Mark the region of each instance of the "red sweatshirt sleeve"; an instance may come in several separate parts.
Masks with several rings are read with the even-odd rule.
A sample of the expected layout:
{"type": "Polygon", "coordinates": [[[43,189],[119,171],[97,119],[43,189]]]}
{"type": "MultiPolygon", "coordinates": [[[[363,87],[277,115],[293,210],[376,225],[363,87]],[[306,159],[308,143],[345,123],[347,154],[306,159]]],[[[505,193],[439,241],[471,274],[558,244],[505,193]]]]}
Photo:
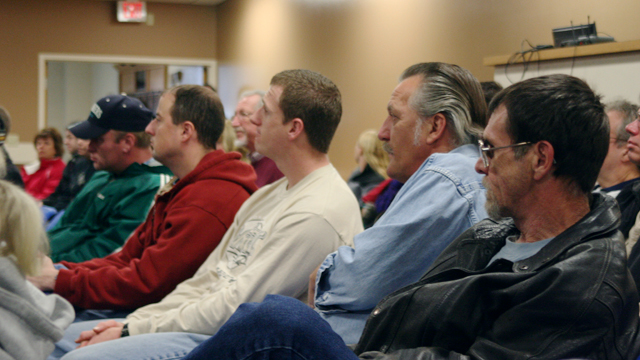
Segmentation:
{"type": "Polygon", "coordinates": [[[61,270],[58,276],[54,291],[64,297],[76,306],[94,309],[134,309],[143,305],[159,301],[182,281],[191,277],[218,244],[226,232],[228,225],[223,224],[217,216],[199,207],[187,206],[170,208],[162,225],[163,230],[156,243],[146,246],[142,240],[150,235],[145,232],[154,231],[151,226],[145,227],[143,231],[139,228],[127,242],[121,252],[104,259],[98,259],[97,263],[103,262],[105,266],[96,267],[92,259],[91,266],[71,265],[71,270],[61,270]],[[128,264],[118,266],[117,263],[128,259],[128,264]]]}

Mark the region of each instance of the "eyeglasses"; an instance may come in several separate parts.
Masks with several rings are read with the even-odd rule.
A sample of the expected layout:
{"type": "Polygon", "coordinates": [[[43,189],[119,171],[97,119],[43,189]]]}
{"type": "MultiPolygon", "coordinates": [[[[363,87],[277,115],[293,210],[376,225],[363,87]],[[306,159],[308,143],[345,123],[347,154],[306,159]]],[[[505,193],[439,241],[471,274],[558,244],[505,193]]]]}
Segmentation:
{"type": "Polygon", "coordinates": [[[523,142],[515,144],[504,146],[497,147],[493,147],[490,145],[486,145],[483,140],[478,140],[479,148],[480,152],[485,168],[489,168],[489,159],[493,158],[493,151],[501,149],[531,145],[531,142],[523,142]]]}
{"type": "Polygon", "coordinates": [[[233,115],[236,116],[244,118],[250,118],[253,113],[247,113],[240,111],[242,112],[238,112],[233,115]]]}

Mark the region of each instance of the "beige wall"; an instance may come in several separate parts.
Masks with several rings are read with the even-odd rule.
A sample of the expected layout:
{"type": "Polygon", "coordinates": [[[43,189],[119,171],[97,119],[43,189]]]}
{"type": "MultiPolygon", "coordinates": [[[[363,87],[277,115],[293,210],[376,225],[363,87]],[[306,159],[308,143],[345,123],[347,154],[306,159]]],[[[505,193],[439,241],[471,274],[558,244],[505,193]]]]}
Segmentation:
{"type": "Polygon", "coordinates": [[[13,119],[12,133],[20,134],[20,140],[30,142],[37,131],[37,94],[38,52],[63,53],[200,58],[216,58],[216,7],[154,3],[147,3],[147,11],[155,15],[155,25],[117,23],[115,2],[78,0],[34,0],[4,1],[0,3],[0,43],[2,47],[0,54],[0,104],[8,109],[13,119]]]}
{"type": "Polygon", "coordinates": [[[416,62],[439,61],[456,63],[468,69],[482,81],[493,79],[493,69],[481,65],[485,56],[509,54],[519,50],[524,38],[535,44],[552,44],[551,29],[587,22],[587,15],[597,22],[597,28],[621,41],[640,39],[640,28],[637,17],[640,12],[640,1],[634,0],[490,0],[333,0],[320,7],[321,0],[228,0],[218,7],[218,26],[217,51],[219,64],[243,67],[251,74],[252,83],[246,85],[265,89],[271,76],[281,70],[292,68],[306,68],[321,72],[335,81],[342,91],[344,114],[330,152],[330,158],[344,177],[354,168],[353,146],[359,133],[368,128],[379,128],[386,115],[386,104],[398,76],[404,68],[416,62]]]}

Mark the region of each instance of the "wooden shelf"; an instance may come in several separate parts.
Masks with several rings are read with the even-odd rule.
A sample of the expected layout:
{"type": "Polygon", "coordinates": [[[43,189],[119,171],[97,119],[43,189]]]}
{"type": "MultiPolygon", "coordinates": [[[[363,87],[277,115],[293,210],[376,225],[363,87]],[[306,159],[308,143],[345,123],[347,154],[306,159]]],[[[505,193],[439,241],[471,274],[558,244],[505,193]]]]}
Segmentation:
{"type": "MultiPolygon", "coordinates": [[[[632,41],[603,43],[599,44],[576,46],[578,47],[567,47],[542,50],[532,55],[531,61],[544,61],[577,57],[581,57],[619,53],[640,51],[640,40],[634,40],[632,41]]],[[[498,55],[500,56],[485,57],[483,60],[483,65],[488,66],[493,66],[506,65],[513,55],[498,55]]],[[[522,57],[518,55],[518,59],[513,63],[522,63],[522,57]]],[[[527,53],[526,57],[530,56],[527,53]]]]}

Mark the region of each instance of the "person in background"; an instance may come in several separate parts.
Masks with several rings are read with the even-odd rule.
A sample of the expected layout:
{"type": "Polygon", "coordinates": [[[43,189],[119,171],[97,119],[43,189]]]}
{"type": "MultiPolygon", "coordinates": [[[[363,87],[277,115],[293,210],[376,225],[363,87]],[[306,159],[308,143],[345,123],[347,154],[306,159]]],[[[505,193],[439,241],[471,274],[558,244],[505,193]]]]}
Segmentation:
{"type": "Polygon", "coordinates": [[[237,138],[236,147],[247,147],[249,151],[248,157],[257,175],[256,185],[259,187],[272,183],[284,176],[273,160],[261,154],[256,150],[255,141],[257,134],[257,126],[251,122],[250,118],[263,104],[263,96],[266,94],[262,91],[257,90],[253,91],[243,92],[237,105],[234,116],[232,120],[232,124],[236,130],[236,136],[237,138]]]}
{"type": "Polygon", "coordinates": [[[362,198],[362,206],[361,210],[364,228],[367,229],[374,225],[377,220],[384,214],[389,207],[391,203],[404,184],[398,180],[389,178],[383,181],[365,195],[362,198]]]}
{"type": "Polygon", "coordinates": [[[362,197],[387,178],[386,169],[389,163],[389,157],[387,153],[383,148],[384,143],[378,138],[377,131],[372,129],[367,130],[360,134],[355,146],[355,159],[357,166],[347,181],[348,185],[360,203],[361,209],[363,206],[362,197]]]}
{"type": "Polygon", "coordinates": [[[53,193],[61,180],[65,165],[61,158],[64,152],[62,138],[59,132],[54,128],[45,128],[38,133],[34,139],[34,145],[36,149],[38,157],[38,162],[23,166],[21,173],[22,178],[25,184],[25,191],[40,201],[44,199],[53,193]]]}
{"type": "MultiPolygon", "coordinates": [[[[627,261],[629,269],[634,279],[640,296],[640,213],[639,211],[635,218],[635,222],[629,231],[626,244],[628,260],[627,261]]],[[[632,162],[640,167],[640,110],[638,110],[635,120],[628,124],[625,129],[629,134],[626,147],[627,155],[631,162],[632,162]]],[[[638,182],[631,189],[635,188],[634,192],[637,190],[638,182]]]]}
{"type": "MultiPolygon", "coordinates": [[[[89,141],[84,139],[79,139],[67,128],[64,141],[64,144],[68,152],[72,155],[63,172],[62,178],[55,191],[43,201],[42,211],[52,214],[48,217],[61,216],[60,212],[64,211],[70,203],[92,177],[95,171],[93,164],[89,157],[88,151],[89,141]]],[[[69,126],[70,128],[80,122],[73,122],[69,126]]]]}
{"type": "MultiPolygon", "coordinates": [[[[226,151],[224,152],[236,151],[235,141],[237,140],[234,128],[230,120],[225,120],[224,128],[221,135],[216,143],[216,149],[226,151]]],[[[248,163],[248,159],[246,162],[248,163]]]]}
{"type": "Polygon", "coordinates": [[[480,83],[482,88],[485,99],[487,106],[488,106],[493,98],[497,93],[503,89],[502,85],[494,81],[490,81],[486,82],[482,82],[480,83]]]}
{"type": "Polygon", "coordinates": [[[636,239],[629,239],[629,231],[634,224],[636,217],[640,210],[640,168],[631,159],[627,145],[630,135],[624,128],[636,120],[638,110],[638,106],[627,101],[621,100],[605,104],[605,110],[610,124],[609,148],[597,179],[596,191],[605,193],[615,198],[621,210],[621,219],[620,230],[627,241],[629,254],[636,239]]]}
{"type": "Polygon", "coordinates": [[[24,189],[24,183],[20,171],[12,161],[4,146],[4,142],[9,134],[11,122],[10,116],[6,109],[0,106],[0,157],[3,157],[4,163],[4,175],[0,176],[0,178],[8,181],[24,189]]]}
{"type": "MultiPolygon", "coordinates": [[[[61,339],[65,329],[74,319],[74,309],[67,301],[55,294],[46,295],[39,290],[25,279],[25,275],[37,275],[39,271],[40,256],[47,251],[46,237],[41,224],[41,216],[36,202],[20,188],[4,180],[0,180],[0,358],[10,360],[43,360],[54,350],[54,343],[61,339]]],[[[0,179],[5,173],[4,158],[0,162],[0,179]]]]}

